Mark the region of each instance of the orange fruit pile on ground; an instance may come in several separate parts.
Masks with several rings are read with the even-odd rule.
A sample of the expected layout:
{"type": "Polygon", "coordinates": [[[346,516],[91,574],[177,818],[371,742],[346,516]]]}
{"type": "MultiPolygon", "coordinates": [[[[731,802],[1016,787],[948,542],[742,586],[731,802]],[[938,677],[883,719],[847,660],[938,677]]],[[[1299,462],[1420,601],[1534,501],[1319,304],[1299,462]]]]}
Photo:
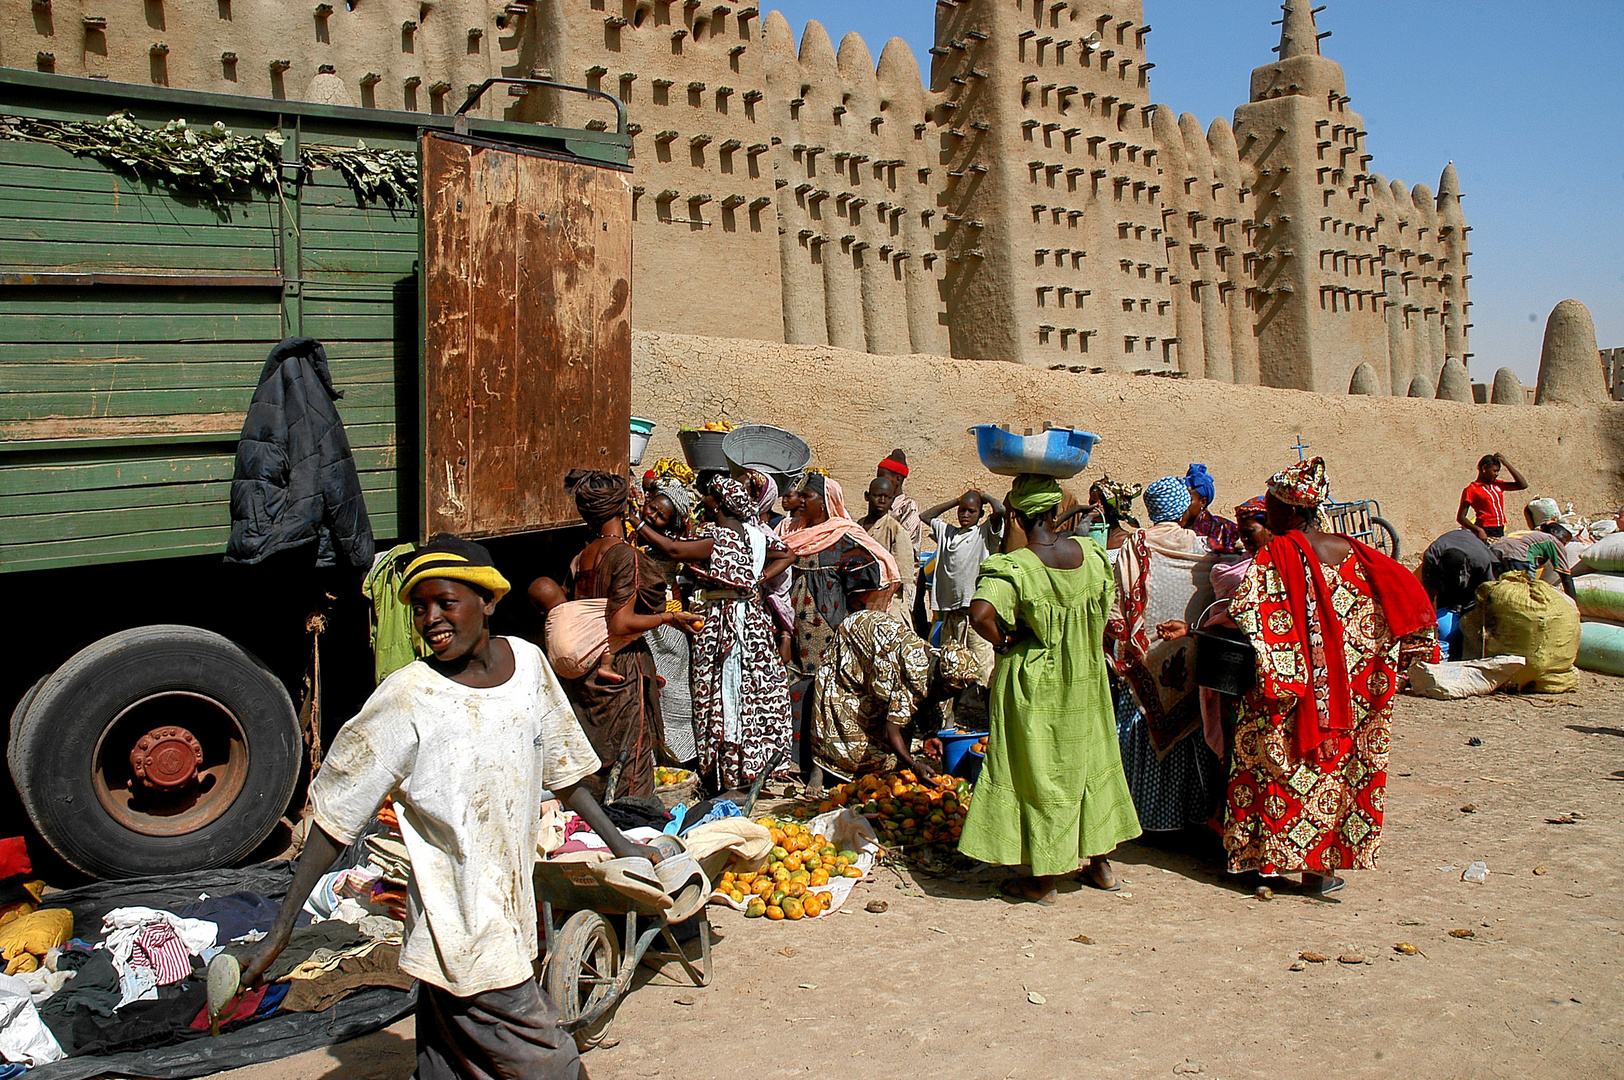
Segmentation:
{"type": "Polygon", "coordinates": [[[828,894],[816,891],[837,877],[860,878],[864,873],[857,865],[857,851],[839,849],[827,838],[793,822],[781,822],[769,817],[758,822],[769,829],[774,845],[767,865],[760,871],[745,873],[724,872],[716,889],[736,903],[745,903],[747,917],[795,921],[805,918],[816,918],[828,909],[828,894]]]}
{"type": "Polygon", "coordinates": [[[815,808],[801,811],[810,814],[819,814],[843,807],[854,808],[872,823],[881,842],[887,846],[957,845],[971,798],[971,785],[966,781],[941,774],[926,782],[920,782],[911,769],[898,772],[865,776],[832,789],[815,808]]]}

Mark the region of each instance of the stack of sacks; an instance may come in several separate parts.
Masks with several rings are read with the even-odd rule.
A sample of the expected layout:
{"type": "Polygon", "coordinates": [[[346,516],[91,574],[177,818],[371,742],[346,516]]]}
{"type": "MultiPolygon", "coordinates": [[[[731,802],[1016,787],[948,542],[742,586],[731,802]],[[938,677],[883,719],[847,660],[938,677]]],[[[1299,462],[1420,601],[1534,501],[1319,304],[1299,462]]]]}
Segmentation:
{"type": "Polygon", "coordinates": [[[1565,693],[1577,690],[1578,680],[1574,665],[1579,650],[1580,615],[1565,593],[1523,571],[1512,571],[1478,587],[1476,607],[1462,619],[1464,659],[1475,660],[1499,656],[1519,656],[1525,658],[1524,666],[1505,682],[1509,688],[1542,693],[1565,693]]]}
{"type": "Polygon", "coordinates": [[[1586,670],[1624,676],[1624,533],[1613,532],[1585,548],[1574,581],[1577,601],[1582,620],[1580,646],[1576,663],[1586,670]]]}

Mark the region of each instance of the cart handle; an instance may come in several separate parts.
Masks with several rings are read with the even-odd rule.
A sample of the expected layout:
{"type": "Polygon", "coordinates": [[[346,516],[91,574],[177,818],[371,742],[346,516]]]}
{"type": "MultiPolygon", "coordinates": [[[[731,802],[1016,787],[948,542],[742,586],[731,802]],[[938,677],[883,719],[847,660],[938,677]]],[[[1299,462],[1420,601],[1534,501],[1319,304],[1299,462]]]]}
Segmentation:
{"type": "Polygon", "coordinates": [[[491,86],[500,83],[556,89],[602,99],[611,103],[616,110],[617,120],[616,134],[622,136],[627,134],[627,110],[623,101],[607,92],[536,78],[493,77],[486,80],[471,90],[468,97],[454,115],[460,128],[465,122],[462,118],[475,106],[483,95],[491,86]]]}

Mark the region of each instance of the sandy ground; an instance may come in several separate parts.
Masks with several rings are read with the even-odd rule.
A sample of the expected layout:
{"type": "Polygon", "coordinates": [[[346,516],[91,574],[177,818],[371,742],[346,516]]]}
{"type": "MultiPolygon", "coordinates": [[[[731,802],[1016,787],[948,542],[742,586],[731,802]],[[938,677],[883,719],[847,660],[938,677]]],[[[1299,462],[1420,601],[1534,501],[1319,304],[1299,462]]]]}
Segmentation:
{"type": "MultiPolygon", "coordinates": [[[[769,924],[713,908],[719,937],[714,982],[703,990],[639,982],[609,1029],[619,1044],[589,1052],[586,1065],[597,1080],[810,1076],[1117,1077],[1624,1077],[1624,682],[1586,674],[1579,694],[1555,698],[1494,697],[1455,704],[1402,699],[1397,706],[1382,867],[1355,875],[1338,899],[1323,901],[1285,892],[1265,903],[1227,883],[1200,837],[1124,845],[1115,859],[1123,892],[1069,891],[1050,909],[1008,903],[981,886],[882,871],[855,893],[848,911],[814,922],[769,924]],[[1491,874],[1481,886],[1460,880],[1472,860],[1486,861],[1491,874]],[[1290,970],[1304,950],[1332,958],[1290,970]],[[863,910],[873,898],[889,901],[883,915],[863,910]],[[1419,955],[1397,955],[1399,942],[1414,943],[1419,955]]],[[[405,1078],[413,1068],[410,1020],[348,1046],[232,1073],[241,1080],[405,1078]]]]}

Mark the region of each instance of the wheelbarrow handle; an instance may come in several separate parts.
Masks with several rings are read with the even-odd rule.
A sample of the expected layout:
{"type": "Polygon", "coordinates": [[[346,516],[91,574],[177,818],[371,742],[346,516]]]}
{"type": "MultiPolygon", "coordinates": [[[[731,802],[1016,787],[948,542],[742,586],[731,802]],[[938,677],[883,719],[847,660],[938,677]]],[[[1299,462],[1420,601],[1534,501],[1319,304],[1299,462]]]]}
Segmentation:
{"type": "Polygon", "coordinates": [[[785,750],[778,750],[768,760],[752,784],[749,790],[746,804],[743,809],[746,817],[751,815],[763,785],[768,777],[775,772],[787,755],[785,750]]]}
{"type": "Polygon", "coordinates": [[[608,775],[605,786],[603,803],[607,804],[615,799],[619,780],[623,771],[630,759],[630,752],[623,749],[618,755],[608,775]]]}

